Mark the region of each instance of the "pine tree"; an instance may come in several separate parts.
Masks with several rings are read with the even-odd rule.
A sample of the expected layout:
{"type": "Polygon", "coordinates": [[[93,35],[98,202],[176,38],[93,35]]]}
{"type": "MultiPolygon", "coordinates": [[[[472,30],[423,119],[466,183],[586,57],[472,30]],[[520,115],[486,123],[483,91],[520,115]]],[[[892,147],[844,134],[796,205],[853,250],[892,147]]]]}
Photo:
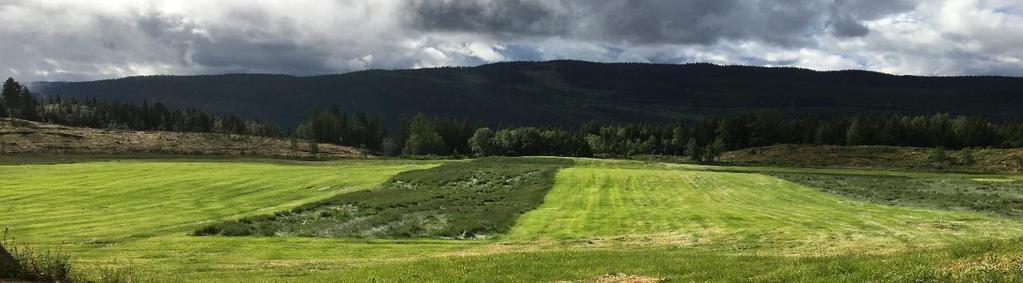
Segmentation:
{"type": "Polygon", "coordinates": [[[702,149],[697,142],[695,138],[690,138],[686,144],[685,155],[689,156],[692,161],[701,162],[703,161],[702,149]]]}
{"type": "Polygon", "coordinates": [[[6,103],[5,105],[4,99],[1,95],[0,97],[0,118],[4,117],[8,117],[6,103]]]}
{"type": "Polygon", "coordinates": [[[865,130],[863,126],[860,118],[855,118],[849,127],[846,133],[846,144],[850,146],[854,146],[863,145],[865,141],[865,130]]]}
{"type": "MultiPolygon", "coordinates": [[[[2,88],[2,92],[0,92],[0,96],[2,96],[7,115],[12,118],[20,118],[18,111],[22,108],[20,101],[21,97],[22,86],[12,78],[8,78],[3,84],[2,88]]],[[[12,124],[14,124],[14,120],[12,119],[12,124]]]]}

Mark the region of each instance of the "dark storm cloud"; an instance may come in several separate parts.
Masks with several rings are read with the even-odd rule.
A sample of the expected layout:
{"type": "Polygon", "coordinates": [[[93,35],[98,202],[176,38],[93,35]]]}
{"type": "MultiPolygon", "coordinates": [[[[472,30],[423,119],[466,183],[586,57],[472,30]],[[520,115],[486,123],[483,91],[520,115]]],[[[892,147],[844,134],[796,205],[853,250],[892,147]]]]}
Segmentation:
{"type": "Polygon", "coordinates": [[[539,1],[521,0],[499,1],[423,0],[417,0],[408,2],[412,24],[423,29],[438,31],[485,32],[499,34],[543,35],[554,35],[566,33],[570,19],[564,15],[560,15],[554,1],[539,1]]]}
{"type": "Polygon", "coordinates": [[[27,80],[82,80],[145,74],[199,74],[233,72],[260,72],[301,74],[337,73],[372,68],[410,68],[475,64],[511,60],[574,59],[613,62],[648,62],[675,63],[701,61],[724,64],[746,64],[834,69],[858,68],[897,73],[930,75],[987,74],[1023,75],[1023,37],[1007,36],[1023,33],[1023,5],[1015,0],[510,0],[217,0],[114,0],[95,2],[71,0],[0,0],[0,76],[13,76],[27,80]]]}
{"type": "Polygon", "coordinates": [[[419,0],[410,3],[410,24],[416,28],[429,31],[473,32],[503,36],[561,36],[610,41],[622,41],[639,44],[662,43],[687,44],[711,44],[723,39],[742,40],[754,40],[786,45],[807,44],[807,39],[817,31],[832,26],[837,34],[844,36],[865,36],[869,30],[859,21],[874,19],[880,16],[907,11],[913,7],[900,1],[868,1],[849,0],[829,1],[807,0],[776,0],[764,1],[730,0],[705,1],[701,0],[651,0],[643,1],[597,0],[503,1],[481,0],[445,1],[419,0]]]}

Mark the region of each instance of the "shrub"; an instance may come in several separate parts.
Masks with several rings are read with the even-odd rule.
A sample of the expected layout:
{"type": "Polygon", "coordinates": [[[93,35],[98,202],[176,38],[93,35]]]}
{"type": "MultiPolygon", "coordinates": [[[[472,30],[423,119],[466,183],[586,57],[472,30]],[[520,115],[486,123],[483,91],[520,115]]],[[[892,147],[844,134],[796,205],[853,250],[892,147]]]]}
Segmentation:
{"type": "Polygon", "coordinates": [[[972,150],[968,148],[966,148],[961,151],[960,155],[961,155],[960,159],[963,164],[966,165],[971,165],[975,163],[975,160],[974,155],[972,150]]]}
{"type": "Polygon", "coordinates": [[[192,235],[197,236],[202,236],[215,235],[220,234],[222,230],[220,226],[218,225],[211,225],[204,227],[197,230],[192,233],[192,235]]]}
{"type": "Polygon", "coordinates": [[[82,281],[72,276],[72,268],[69,256],[61,251],[48,250],[38,251],[26,246],[18,247],[7,239],[7,229],[5,229],[3,238],[0,242],[0,278],[24,280],[28,281],[49,282],[75,282],[82,281]]]}

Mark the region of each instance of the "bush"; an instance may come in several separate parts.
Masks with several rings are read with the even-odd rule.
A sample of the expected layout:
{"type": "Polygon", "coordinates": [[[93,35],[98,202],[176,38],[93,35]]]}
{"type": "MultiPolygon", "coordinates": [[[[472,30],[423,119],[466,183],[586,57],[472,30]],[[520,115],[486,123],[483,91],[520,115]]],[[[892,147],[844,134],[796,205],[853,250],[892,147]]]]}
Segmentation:
{"type": "Polygon", "coordinates": [[[37,251],[26,246],[18,247],[7,239],[7,229],[5,229],[2,241],[0,241],[0,278],[24,280],[27,281],[50,282],[74,282],[83,281],[72,276],[72,268],[69,256],[61,251],[46,250],[42,251],[37,251]]]}
{"type": "Polygon", "coordinates": [[[204,227],[197,230],[192,233],[192,235],[197,236],[202,236],[215,235],[220,234],[222,230],[220,226],[218,225],[211,225],[204,227]]]}
{"type": "Polygon", "coordinates": [[[975,160],[974,155],[972,150],[968,148],[966,148],[961,151],[960,155],[961,155],[960,159],[962,164],[967,165],[971,165],[975,163],[975,160]]]}

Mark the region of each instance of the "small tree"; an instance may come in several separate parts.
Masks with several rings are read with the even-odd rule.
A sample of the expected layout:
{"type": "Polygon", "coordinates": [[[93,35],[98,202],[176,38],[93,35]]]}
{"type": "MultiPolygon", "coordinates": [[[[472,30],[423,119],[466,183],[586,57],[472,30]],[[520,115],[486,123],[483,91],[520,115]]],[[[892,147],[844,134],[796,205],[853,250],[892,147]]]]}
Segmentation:
{"type": "Polygon", "coordinates": [[[943,163],[946,161],[947,157],[946,150],[942,147],[934,147],[930,152],[928,158],[931,161],[937,163],[943,163]]]}
{"type": "MultiPolygon", "coordinates": [[[[20,117],[18,111],[22,108],[20,103],[21,97],[20,93],[22,89],[21,85],[12,78],[8,78],[2,85],[2,91],[0,91],[0,97],[2,97],[4,102],[5,111],[9,117],[14,118],[20,117]]],[[[17,126],[15,120],[11,119],[12,126],[17,126]]]]}
{"type": "Polygon", "coordinates": [[[399,156],[402,152],[402,146],[393,139],[389,137],[383,139],[381,146],[382,154],[386,156],[399,156]]]}
{"type": "Polygon", "coordinates": [[[315,157],[318,156],[319,152],[319,145],[317,141],[315,140],[309,140],[309,153],[315,157]]]}
{"type": "Polygon", "coordinates": [[[476,130],[473,135],[468,142],[470,146],[472,151],[475,155],[479,157],[493,155],[494,139],[494,132],[490,129],[485,127],[476,130]]]}
{"type": "Polygon", "coordinates": [[[289,139],[289,149],[293,151],[298,151],[298,144],[296,139],[294,136],[290,136],[289,139]]]}
{"type": "Polygon", "coordinates": [[[692,161],[701,162],[703,161],[703,153],[702,149],[694,138],[690,138],[686,144],[685,151],[685,155],[689,156],[692,161]]]}
{"type": "Polygon", "coordinates": [[[863,145],[865,140],[865,130],[861,123],[860,118],[855,118],[849,127],[846,133],[846,145],[852,146],[863,145]]]}
{"type": "Polygon", "coordinates": [[[723,152],[725,147],[723,140],[719,138],[720,139],[715,139],[715,141],[707,146],[704,154],[704,158],[705,162],[714,162],[723,152]]]}

